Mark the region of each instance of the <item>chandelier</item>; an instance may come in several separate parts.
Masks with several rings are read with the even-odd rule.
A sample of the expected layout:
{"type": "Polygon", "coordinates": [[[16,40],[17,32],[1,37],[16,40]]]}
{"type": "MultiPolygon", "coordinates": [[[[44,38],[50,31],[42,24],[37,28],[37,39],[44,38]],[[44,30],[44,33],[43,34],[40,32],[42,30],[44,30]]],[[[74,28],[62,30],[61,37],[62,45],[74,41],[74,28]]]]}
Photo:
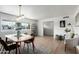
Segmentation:
{"type": "Polygon", "coordinates": [[[21,7],[22,9],[22,5],[18,5],[19,9],[18,7],[18,12],[17,21],[18,21],[24,18],[24,14],[23,16],[22,11],[21,7]]]}

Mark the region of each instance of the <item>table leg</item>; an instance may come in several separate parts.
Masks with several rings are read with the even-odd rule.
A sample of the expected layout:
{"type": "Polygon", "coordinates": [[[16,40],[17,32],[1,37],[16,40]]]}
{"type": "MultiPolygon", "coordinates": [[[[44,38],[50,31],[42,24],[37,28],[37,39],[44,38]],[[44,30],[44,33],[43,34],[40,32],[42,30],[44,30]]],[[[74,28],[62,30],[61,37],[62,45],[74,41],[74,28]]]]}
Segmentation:
{"type": "MultiPolygon", "coordinates": [[[[20,54],[20,48],[22,47],[18,48],[18,44],[19,42],[16,42],[16,54],[18,53],[18,49],[20,54]]],[[[21,46],[21,42],[20,41],[20,46],[21,46]]]]}

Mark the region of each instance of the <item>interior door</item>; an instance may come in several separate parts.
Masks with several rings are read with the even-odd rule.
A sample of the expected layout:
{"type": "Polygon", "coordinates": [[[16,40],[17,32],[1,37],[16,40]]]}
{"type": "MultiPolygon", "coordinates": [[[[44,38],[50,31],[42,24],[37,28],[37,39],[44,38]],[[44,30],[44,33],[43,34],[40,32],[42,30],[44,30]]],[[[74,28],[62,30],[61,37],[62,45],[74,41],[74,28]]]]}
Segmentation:
{"type": "Polygon", "coordinates": [[[53,36],[53,34],[54,26],[53,21],[46,21],[48,22],[44,22],[43,27],[43,32],[44,36],[53,36]]]}

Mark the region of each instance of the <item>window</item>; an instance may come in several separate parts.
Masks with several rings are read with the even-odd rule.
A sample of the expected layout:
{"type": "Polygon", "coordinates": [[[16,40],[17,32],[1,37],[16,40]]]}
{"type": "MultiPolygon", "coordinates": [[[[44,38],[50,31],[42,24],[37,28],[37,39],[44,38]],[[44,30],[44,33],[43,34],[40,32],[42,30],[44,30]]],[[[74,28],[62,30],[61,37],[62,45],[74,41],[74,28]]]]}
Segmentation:
{"type": "Polygon", "coordinates": [[[22,23],[22,25],[21,23],[22,29],[30,29],[30,24],[26,23],[22,23]]]}
{"type": "MultiPolygon", "coordinates": [[[[8,21],[5,20],[1,21],[1,30],[15,30],[16,26],[16,22],[12,21],[8,21]]],[[[23,29],[30,29],[30,24],[26,23],[21,22],[23,23],[20,24],[22,30],[23,29]]]]}
{"type": "Polygon", "coordinates": [[[14,29],[15,25],[14,27],[15,23],[16,22],[6,21],[1,21],[1,25],[2,25],[1,29],[4,30],[10,30],[14,29]]]}

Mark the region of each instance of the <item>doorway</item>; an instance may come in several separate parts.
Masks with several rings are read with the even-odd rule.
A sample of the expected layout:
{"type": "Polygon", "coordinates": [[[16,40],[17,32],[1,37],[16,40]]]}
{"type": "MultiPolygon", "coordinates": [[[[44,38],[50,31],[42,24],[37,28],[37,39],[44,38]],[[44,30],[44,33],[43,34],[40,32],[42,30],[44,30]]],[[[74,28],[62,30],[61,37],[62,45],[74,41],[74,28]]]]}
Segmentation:
{"type": "Polygon", "coordinates": [[[54,25],[53,21],[46,21],[48,22],[44,22],[43,25],[43,35],[46,36],[53,36],[54,30],[54,25]]]}

